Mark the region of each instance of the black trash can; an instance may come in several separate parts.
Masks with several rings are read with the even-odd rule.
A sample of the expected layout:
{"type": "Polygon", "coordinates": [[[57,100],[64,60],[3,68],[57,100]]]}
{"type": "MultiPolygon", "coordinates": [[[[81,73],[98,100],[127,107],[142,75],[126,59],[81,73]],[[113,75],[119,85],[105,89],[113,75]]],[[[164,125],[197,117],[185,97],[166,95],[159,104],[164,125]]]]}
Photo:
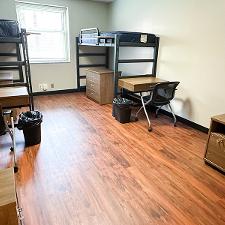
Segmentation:
{"type": "Polygon", "coordinates": [[[129,99],[122,98],[118,97],[120,98],[115,98],[113,101],[113,105],[112,114],[115,118],[115,119],[121,123],[126,123],[130,122],[131,113],[131,109],[132,101],[128,100],[129,99]]]}
{"type": "Polygon", "coordinates": [[[19,114],[18,129],[23,130],[24,137],[26,146],[30,146],[38,144],[41,142],[41,125],[43,118],[42,114],[38,111],[28,111],[24,113],[19,114]]]}

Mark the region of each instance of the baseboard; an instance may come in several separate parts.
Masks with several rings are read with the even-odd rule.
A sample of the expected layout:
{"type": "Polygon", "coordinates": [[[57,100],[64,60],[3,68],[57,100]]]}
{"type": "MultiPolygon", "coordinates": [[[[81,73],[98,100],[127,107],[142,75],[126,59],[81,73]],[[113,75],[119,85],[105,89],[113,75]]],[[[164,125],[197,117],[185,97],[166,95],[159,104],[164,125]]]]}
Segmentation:
{"type": "Polygon", "coordinates": [[[85,87],[83,87],[79,89],[67,89],[61,90],[51,91],[35,92],[34,91],[33,96],[38,96],[49,95],[62,94],[73,93],[78,92],[82,92],[86,90],[85,87]]]}
{"type": "MultiPolygon", "coordinates": [[[[182,122],[182,123],[187,125],[193,128],[203,132],[206,133],[208,133],[209,129],[192,121],[191,121],[180,116],[177,116],[176,114],[177,121],[182,122]]],[[[163,109],[162,108],[159,112],[172,118],[172,113],[169,112],[163,109]]]]}

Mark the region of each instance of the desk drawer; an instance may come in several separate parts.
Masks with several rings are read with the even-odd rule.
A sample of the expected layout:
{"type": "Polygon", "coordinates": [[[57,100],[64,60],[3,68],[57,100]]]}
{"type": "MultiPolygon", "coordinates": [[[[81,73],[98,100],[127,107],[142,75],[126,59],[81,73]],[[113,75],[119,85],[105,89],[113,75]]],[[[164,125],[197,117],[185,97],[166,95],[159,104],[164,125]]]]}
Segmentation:
{"type": "Polygon", "coordinates": [[[218,133],[214,132],[213,131],[210,135],[206,156],[206,159],[211,161],[212,162],[216,165],[224,169],[225,169],[225,134],[218,133]]]}

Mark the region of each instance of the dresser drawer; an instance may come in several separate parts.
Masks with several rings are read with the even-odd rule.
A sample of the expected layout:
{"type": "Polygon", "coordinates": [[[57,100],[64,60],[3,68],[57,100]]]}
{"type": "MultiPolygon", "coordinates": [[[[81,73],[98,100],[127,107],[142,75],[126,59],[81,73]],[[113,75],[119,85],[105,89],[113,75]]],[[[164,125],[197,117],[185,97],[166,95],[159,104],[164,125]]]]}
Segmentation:
{"type": "Polygon", "coordinates": [[[216,165],[224,169],[225,169],[225,134],[218,133],[214,132],[213,131],[210,135],[207,149],[206,158],[206,159],[210,161],[216,165]]]}
{"type": "Polygon", "coordinates": [[[90,71],[86,71],[86,79],[91,82],[96,83],[100,83],[100,75],[92,72],[90,71]]]}
{"type": "Polygon", "coordinates": [[[87,97],[88,97],[98,102],[100,102],[100,93],[95,91],[96,90],[90,89],[87,87],[86,89],[86,93],[87,97]]]}
{"type": "Polygon", "coordinates": [[[86,88],[94,91],[98,93],[100,93],[100,82],[96,82],[96,83],[91,80],[87,79],[86,84],[86,88]]]}

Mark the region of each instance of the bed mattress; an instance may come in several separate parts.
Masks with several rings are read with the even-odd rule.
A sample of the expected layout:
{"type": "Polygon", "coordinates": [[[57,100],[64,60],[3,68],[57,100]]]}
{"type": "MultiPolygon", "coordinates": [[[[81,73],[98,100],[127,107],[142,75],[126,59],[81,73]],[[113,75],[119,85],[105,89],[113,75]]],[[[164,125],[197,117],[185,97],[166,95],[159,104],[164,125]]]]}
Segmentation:
{"type": "Polygon", "coordinates": [[[97,35],[95,34],[89,34],[82,36],[82,43],[92,44],[96,44],[113,43],[114,41],[115,40],[108,38],[104,38],[107,37],[115,37],[116,34],[119,38],[120,42],[137,43],[155,43],[156,39],[156,36],[153,34],[137,32],[116,31],[114,31],[112,32],[100,32],[99,36],[102,36],[102,38],[93,38],[97,35]]]}
{"type": "Polygon", "coordinates": [[[18,37],[20,32],[19,33],[19,29],[18,22],[13,20],[0,20],[0,37],[18,37]]]}
{"type": "Polygon", "coordinates": [[[119,38],[121,42],[126,42],[139,43],[143,42],[144,43],[150,43],[155,42],[155,40],[156,36],[153,34],[144,33],[136,32],[117,31],[116,31],[114,32],[100,32],[100,36],[112,36],[117,35],[119,38]]]}

